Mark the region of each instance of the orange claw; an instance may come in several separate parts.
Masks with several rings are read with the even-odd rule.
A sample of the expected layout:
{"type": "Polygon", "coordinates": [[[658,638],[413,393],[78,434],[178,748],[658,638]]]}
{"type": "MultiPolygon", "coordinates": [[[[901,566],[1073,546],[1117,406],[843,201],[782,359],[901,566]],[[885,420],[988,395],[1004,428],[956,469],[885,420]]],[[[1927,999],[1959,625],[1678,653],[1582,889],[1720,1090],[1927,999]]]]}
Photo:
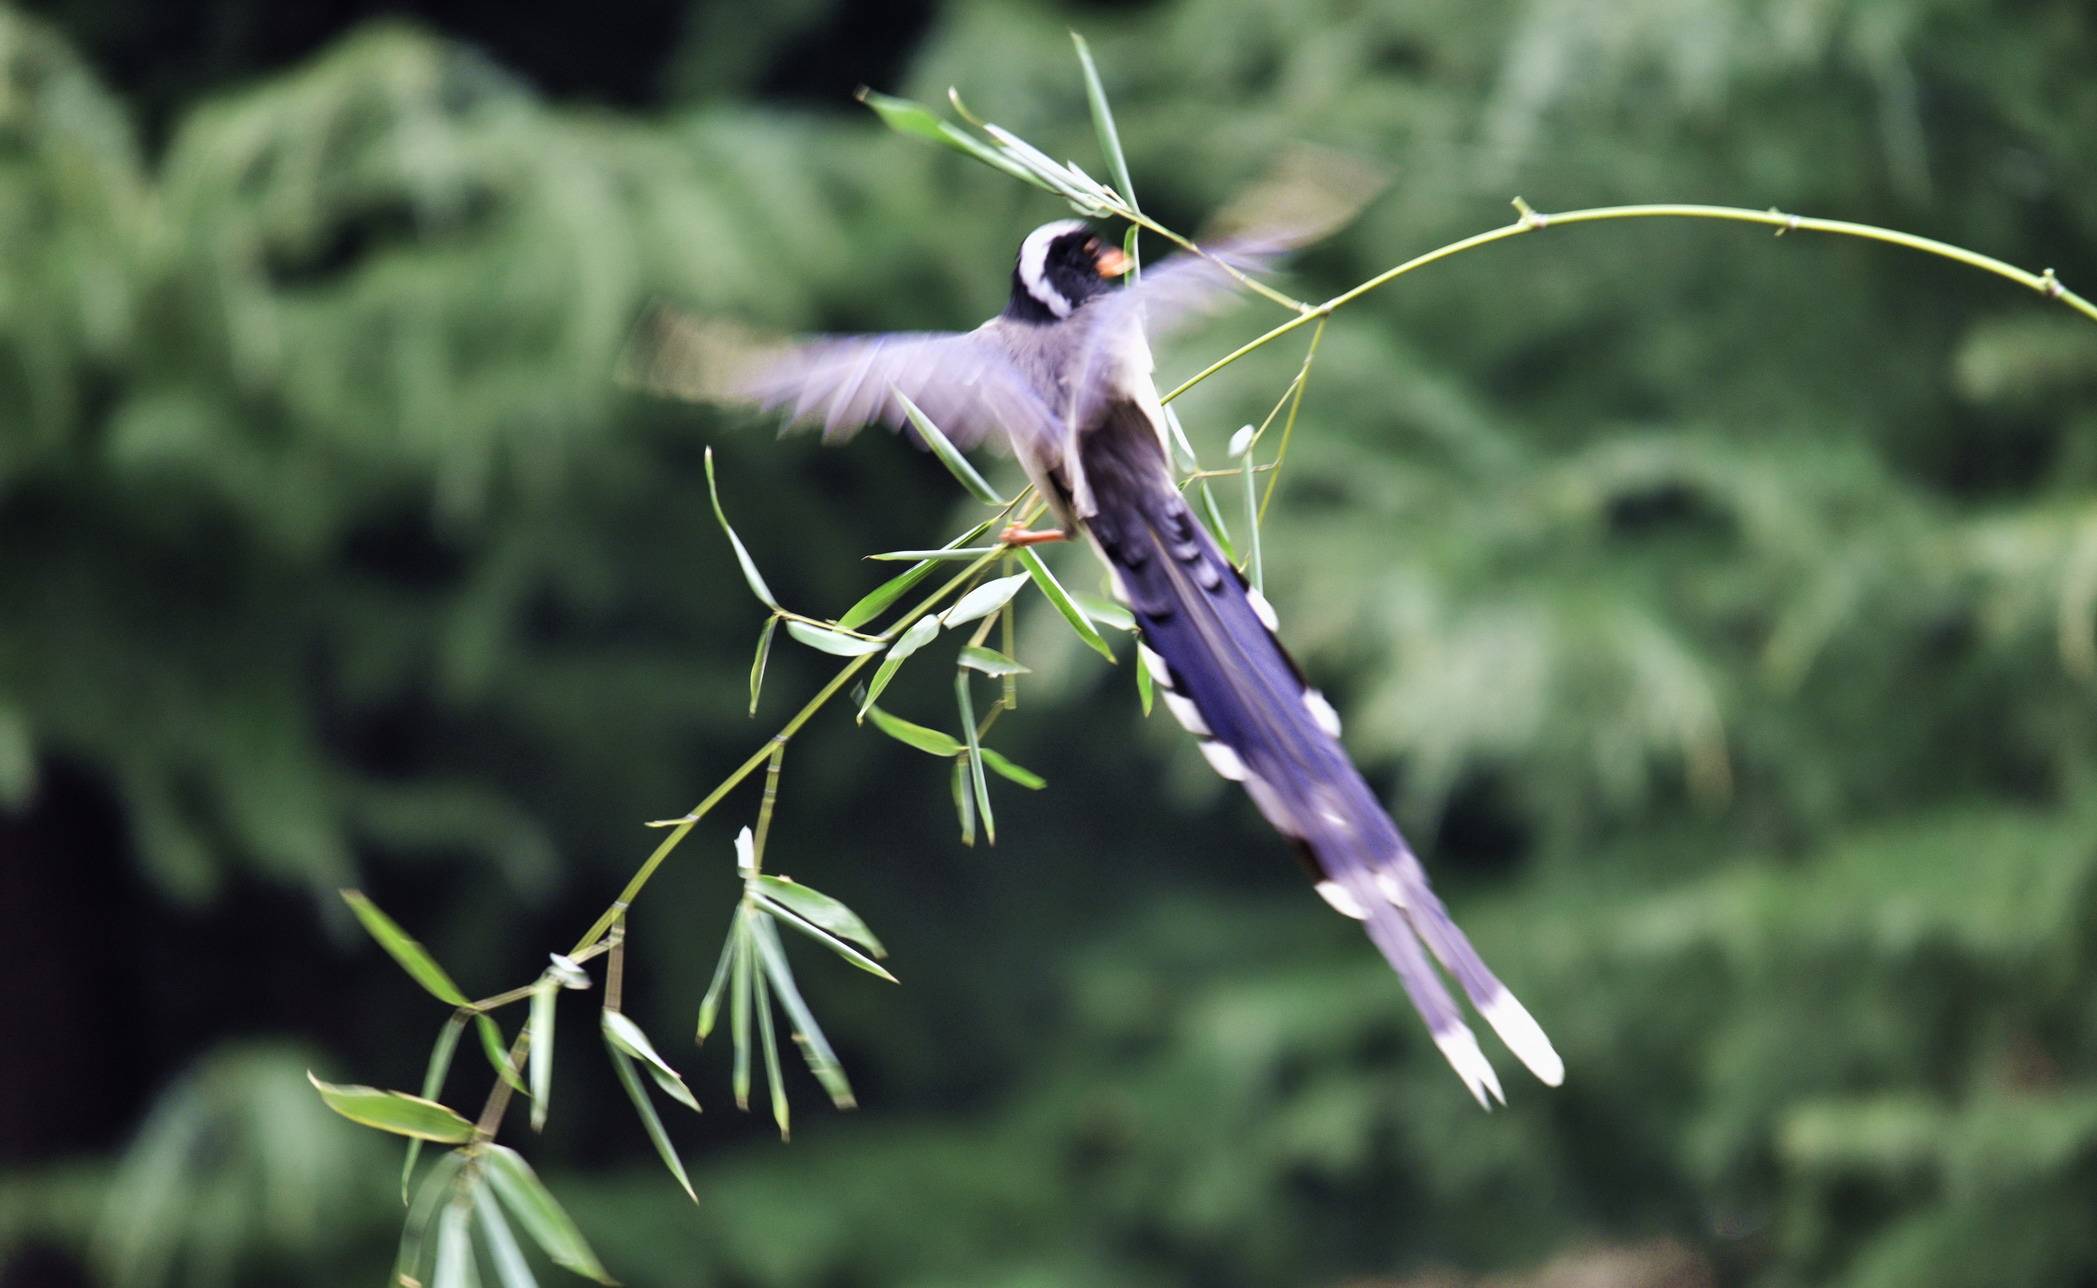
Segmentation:
{"type": "Polygon", "coordinates": [[[1009,524],[1002,532],[999,539],[1001,544],[1016,547],[1037,545],[1066,540],[1066,533],[1060,529],[1037,531],[1027,529],[1018,524],[1009,524]]]}

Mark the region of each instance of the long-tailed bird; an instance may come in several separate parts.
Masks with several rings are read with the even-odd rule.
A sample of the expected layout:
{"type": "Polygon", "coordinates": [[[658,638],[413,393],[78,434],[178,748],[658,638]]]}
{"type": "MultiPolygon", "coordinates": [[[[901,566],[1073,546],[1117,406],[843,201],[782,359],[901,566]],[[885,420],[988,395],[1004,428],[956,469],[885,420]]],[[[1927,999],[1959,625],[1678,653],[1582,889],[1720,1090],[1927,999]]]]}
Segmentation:
{"type": "MultiPolygon", "coordinates": [[[[898,390],[962,447],[1002,433],[1065,529],[1084,536],[1110,568],[1113,589],[1141,627],[1140,652],[1168,707],[1219,774],[1242,785],[1265,818],[1297,847],[1326,902],[1362,923],[1397,974],[1438,1046],[1482,1106],[1505,1095],[1429,952],[1515,1055],[1545,1084],[1560,1084],[1564,1065],[1543,1031],[1482,960],[1433,892],[1421,864],[1342,747],[1338,715],[1277,641],[1275,611],[1227,559],[1187,506],[1175,481],[1147,335],[1227,297],[1238,268],[1253,267],[1303,238],[1290,232],[1224,243],[1213,255],[1178,255],[1122,287],[1127,258],[1077,220],[1037,227],[1019,246],[1005,311],[971,331],[816,338],[768,347],[733,340],[727,331],[659,308],[643,326],[628,373],[640,383],[664,392],[785,412],[790,424],[816,424],[832,440],[873,422],[900,429],[908,423],[898,390]]],[[[1015,544],[1062,535],[1008,530],[1004,540],[1015,544]]]]}

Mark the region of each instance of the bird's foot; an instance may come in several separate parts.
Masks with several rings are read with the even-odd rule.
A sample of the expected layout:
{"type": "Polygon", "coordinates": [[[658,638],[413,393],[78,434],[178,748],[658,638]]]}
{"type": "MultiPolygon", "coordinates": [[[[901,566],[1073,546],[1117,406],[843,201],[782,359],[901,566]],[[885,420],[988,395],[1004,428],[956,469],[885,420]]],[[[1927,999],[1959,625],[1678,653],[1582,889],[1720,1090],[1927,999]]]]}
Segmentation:
{"type": "Polygon", "coordinates": [[[1028,529],[1018,524],[1010,524],[1001,532],[999,540],[1001,545],[1017,547],[1037,545],[1062,541],[1066,539],[1066,533],[1060,529],[1054,529],[1037,531],[1028,529]]]}

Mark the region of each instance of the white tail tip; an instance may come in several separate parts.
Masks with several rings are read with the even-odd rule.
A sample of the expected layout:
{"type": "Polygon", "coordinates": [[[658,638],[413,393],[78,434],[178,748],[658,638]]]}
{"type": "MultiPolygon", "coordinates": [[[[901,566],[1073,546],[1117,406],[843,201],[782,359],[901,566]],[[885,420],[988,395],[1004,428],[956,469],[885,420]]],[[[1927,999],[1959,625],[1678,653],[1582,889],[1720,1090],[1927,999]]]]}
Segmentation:
{"type": "Polygon", "coordinates": [[[1480,1013],[1506,1045],[1541,1082],[1553,1088],[1562,1084],[1565,1064],[1544,1032],[1523,1005],[1504,988],[1480,1009],[1480,1013]]]}
{"type": "Polygon", "coordinates": [[[1437,1045],[1483,1109],[1490,1111],[1492,1107],[1487,1094],[1504,1106],[1505,1096],[1494,1070],[1483,1054],[1474,1035],[1468,1027],[1458,1023],[1454,1028],[1434,1035],[1437,1045]]]}

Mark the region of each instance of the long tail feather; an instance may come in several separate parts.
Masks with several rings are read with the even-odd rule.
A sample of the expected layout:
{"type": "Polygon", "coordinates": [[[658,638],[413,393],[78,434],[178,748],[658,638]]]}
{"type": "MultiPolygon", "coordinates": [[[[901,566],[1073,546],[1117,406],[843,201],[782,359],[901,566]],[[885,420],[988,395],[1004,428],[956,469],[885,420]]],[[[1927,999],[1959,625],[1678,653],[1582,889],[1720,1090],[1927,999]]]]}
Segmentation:
{"type": "Polygon", "coordinates": [[[1185,505],[1171,478],[1151,418],[1133,402],[1111,406],[1079,439],[1079,455],[1096,509],[1083,524],[1114,571],[1115,586],[1143,629],[1143,658],[1173,715],[1199,739],[1203,754],[1222,776],[1242,784],[1268,822],[1303,846],[1321,894],[1337,910],[1360,921],[1390,964],[1441,1050],[1481,1105],[1505,1098],[1495,1074],[1428,953],[1515,1055],[1545,1084],[1559,1085],[1564,1064],[1537,1023],[1489,970],[1430,887],[1423,868],[1340,744],[1338,717],[1275,639],[1273,608],[1238,575],[1185,505]]]}

